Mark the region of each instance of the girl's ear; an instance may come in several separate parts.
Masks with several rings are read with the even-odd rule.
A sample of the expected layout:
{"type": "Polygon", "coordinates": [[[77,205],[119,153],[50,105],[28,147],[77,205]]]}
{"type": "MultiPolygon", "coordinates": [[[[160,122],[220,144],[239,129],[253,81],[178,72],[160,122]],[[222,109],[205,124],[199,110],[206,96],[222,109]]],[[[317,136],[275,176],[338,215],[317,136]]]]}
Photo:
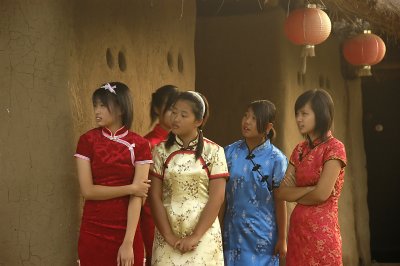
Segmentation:
{"type": "Polygon", "coordinates": [[[273,127],[273,123],[267,123],[266,128],[265,127],[267,134],[268,134],[273,127]]]}
{"type": "Polygon", "coordinates": [[[203,121],[203,119],[199,120],[195,120],[195,124],[196,128],[200,127],[202,125],[203,121]]]}

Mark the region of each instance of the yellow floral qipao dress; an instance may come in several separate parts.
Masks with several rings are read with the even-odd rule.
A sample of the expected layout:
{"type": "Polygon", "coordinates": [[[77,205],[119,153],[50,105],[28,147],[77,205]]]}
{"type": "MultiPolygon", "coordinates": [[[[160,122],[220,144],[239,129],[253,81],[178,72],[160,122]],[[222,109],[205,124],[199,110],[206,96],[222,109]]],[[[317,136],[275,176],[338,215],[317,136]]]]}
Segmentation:
{"type": "MultiPolygon", "coordinates": [[[[176,235],[181,238],[191,235],[209,198],[208,191],[210,179],[219,178],[228,178],[228,171],[224,152],[223,148],[208,139],[204,138],[204,146],[201,158],[195,161],[195,152],[198,139],[192,141],[187,148],[183,148],[183,143],[177,136],[175,143],[168,149],[165,148],[165,141],[160,143],[153,150],[154,162],[149,173],[153,176],[162,179],[163,183],[162,188],[162,199],[171,228],[176,235]]],[[[224,265],[220,225],[217,217],[212,225],[201,238],[195,250],[182,254],[179,250],[172,247],[166,242],[160,232],[156,229],[153,247],[152,265],[224,265]]]]}

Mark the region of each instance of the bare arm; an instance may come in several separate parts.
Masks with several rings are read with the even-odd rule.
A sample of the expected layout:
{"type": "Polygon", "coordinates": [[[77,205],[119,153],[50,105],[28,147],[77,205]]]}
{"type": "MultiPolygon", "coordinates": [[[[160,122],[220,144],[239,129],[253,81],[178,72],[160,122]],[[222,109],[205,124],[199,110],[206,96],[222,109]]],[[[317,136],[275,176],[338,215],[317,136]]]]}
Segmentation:
{"type": "Polygon", "coordinates": [[[315,187],[313,186],[299,187],[295,186],[294,181],[294,177],[295,169],[293,165],[289,164],[283,181],[281,182],[280,187],[274,190],[274,197],[279,200],[282,200],[290,202],[295,202],[301,198],[315,189],[315,187]]]}
{"type": "MultiPolygon", "coordinates": [[[[127,214],[127,226],[124,239],[122,244],[119,250],[117,259],[118,265],[133,265],[134,260],[133,251],[132,247],[137,226],[140,214],[142,203],[142,198],[135,196],[130,196],[127,214]]],[[[144,182],[148,179],[148,175],[150,164],[135,164],[135,171],[134,180],[144,182]]]]}
{"type": "Polygon", "coordinates": [[[224,218],[226,206],[225,196],[224,195],[224,199],[222,204],[221,205],[220,210],[218,214],[218,217],[221,229],[221,233],[223,230],[224,218]]]}
{"type": "Polygon", "coordinates": [[[150,189],[150,195],[149,200],[154,221],[156,226],[158,230],[164,238],[169,245],[174,246],[179,239],[173,232],[168,219],[167,214],[162,202],[162,185],[163,181],[156,177],[151,177],[152,181],[152,185],[150,189]]]}
{"type": "MultiPolygon", "coordinates": [[[[84,198],[90,200],[105,200],[124,196],[129,195],[133,195],[141,197],[146,197],[149,186],[150,186],[147,180],[138,180],[134,179],[133,183],[129,185],[121,186],[110,186],[94,185],[92,175],[90,162],[77,157],[76,161],[77,165],[78,176],[80,187],[81,192],[84,198]]],[[[135,175],[136,177],[136,170],[135,175]]]]}
{"type": "Polygon", "coordinates": [[[301,204],[308,205],[314,205],[322,203],[327,200],[332,193],[333,189],[342,167],[340,160],[328,160],[324,165],[321,174],[321,176],[314,190],[300,198],[297,202],[301,204]]]}
{"type": "Polygon", "coordinates": [[[225,193],[226,179],[222,178],[218,178],[216,179],[211,179],[209,185],[209,197],[208,201],[203,210],[201,214],[198,222],[191,235],[179,241],[178,245],[181,252],[186,252],[194,249],[203,235],[212,225],[215,221],[218,216],[221,206],[224,201],[225,193]]]}

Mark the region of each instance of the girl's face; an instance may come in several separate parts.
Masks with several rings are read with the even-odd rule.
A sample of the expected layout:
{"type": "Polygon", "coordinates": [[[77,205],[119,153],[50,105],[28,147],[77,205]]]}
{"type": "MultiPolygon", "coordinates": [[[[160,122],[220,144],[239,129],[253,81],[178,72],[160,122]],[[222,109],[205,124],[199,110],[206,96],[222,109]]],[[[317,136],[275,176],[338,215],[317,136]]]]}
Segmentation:
{"type": "Polygon", "coordinates": [[[253,108],[248,108],[248,110],[244,113],[241,124],[242,126],[242,134],[245,139],[259,138],[263,138],[265,135],[265,133],[259,133],[257,127],[257,122],[256,117],[252,109],[253,108]]]}
{"type": "Polygon", "coordinates": [[[186,137],[194,137],[197,133],[197,129],[201,124],[203,120],[196,120],[195,116],[192,109],[191,103],[185,100],[178,100],[172,108],[171,117],[171,131],[182,139],[186,137]]]}
{"type": "Polygon", "coordinates": [[[314,111],[312,110],[310,102],[307,102],[305,105],[296,112],[296,121],[298,128],[299,132],[304,135],[306,134],[310,136],[311,138],[314,134],[314,131],[316,124],[314,111]]]}
{"type": "Polygon", "coordinates": [[[114,131],[122,127],[122,121],[120,108],[116,107],[110,105],[110,111],[107,107],[107,106],[97,99],[93,104],[93,105],[95,116],[97,126],[101,127],[105,127],[113,131],[114,129],[114,131]]]}
{"type": "Polygon", "coordinates": [[[162,127],[168,130],[170,130],[172,126],[171,120],[172,108],[167,108],[169,109],[165,110],[165,102],[159,111],[159,122],[162,127]]]}

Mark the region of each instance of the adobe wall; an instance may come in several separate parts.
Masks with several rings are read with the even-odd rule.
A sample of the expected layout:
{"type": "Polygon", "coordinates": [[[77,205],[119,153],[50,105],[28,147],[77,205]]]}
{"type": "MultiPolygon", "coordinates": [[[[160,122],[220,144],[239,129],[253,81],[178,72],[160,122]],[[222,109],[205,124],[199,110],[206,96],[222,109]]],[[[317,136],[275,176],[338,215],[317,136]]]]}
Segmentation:
{"type": "Polygon", "coordinates": [[[133,130],[141,134],[149,132],[149,104],[151,93],[160,86],[171,82],[184,89],[194,87],[194,67],[195,1],[184,1],[183,10],[181,1],[145,1],[107,0],[89,1],[43,0],[38,1],[4,0],[0,8],[0,81],[2,85],[0,91],[0,198],[1,202],[0,209],[0,265],[76,265],[77,253],[76,248],[80,217],[81,201],[73,156],[78,136],[94,126],[90,95],[103,81],[118,80],[124,82],[132,89],[135,115],[133,130]]]}

